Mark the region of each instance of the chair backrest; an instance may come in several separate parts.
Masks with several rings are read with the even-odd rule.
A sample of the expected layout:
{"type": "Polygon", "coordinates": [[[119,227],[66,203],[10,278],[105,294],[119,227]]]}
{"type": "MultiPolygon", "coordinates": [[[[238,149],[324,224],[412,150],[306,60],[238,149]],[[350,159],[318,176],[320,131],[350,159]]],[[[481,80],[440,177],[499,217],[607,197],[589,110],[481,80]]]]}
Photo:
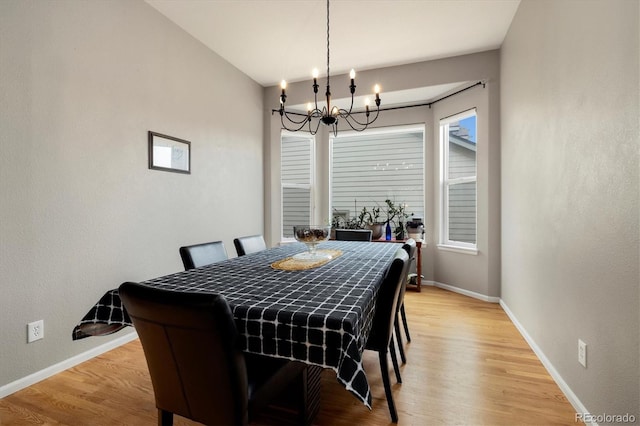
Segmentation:
{"type": "Polygon", "coordinates": [[[408,255],[408,263],[404,277],[403,282],[401,286],[399,296],[398,298],[399,302],[397,308],[399,310],[404,298],[408,282],[408,276],[411,271],[412,266],[416,261],[416,253],[417,247],[415,239],[407,239],[402,247],[408,255]]]}
{"type": "Polygon", "coordinates": [[[215,294],[175,292],[127,282],[119,286],[119,294],[140,338],[151,377],[157,408],[207,424],[246,424],[248,419],[248,387],[246,366],[242,353],[237,349],[236,344],[238,334],[230,308],[223,296],[215,294]]]}
{"type": "Polygon", "coordinates": [[[408,263],[408,255],[404,249],[400,248],[396,252],[394,259],[387,272],[378,294],[376,302],[376,307],[371,330],[366,346],[370,350],[386,351],[390,343],[394,327],[400,292],[406,278],[408,263]]]}
{"type": "Polygon", "coordinates": [[[345,241],[372,241],[372,230],[348,229],[335,229],[335,239],[345,241]]]}
{"type": "Polygon", "coordinates": [[[250,236],[241,237],[234,239],[234,244],[238,256],[242,256],[253,253],[261,251],[268,249],[267,248],[265,241],[262,235],[254,235],[250,236]]]}
{"type": "Polygon", "coordinates": [[[228,257],[223,241],[212,242],[180,247],[179,251],[185,270],[188,270],[211,264],[228,259],[228,257]]]}
{"type": "Polygon", "coordinates": [[[408,268],[408,273],[410,273],[412,269],[412,265],[417,261],[416,255],[417,247],[416,241],[411,238],[407,240],[404,242],[403,247],[407,252],[409,256],[409,260],[410,264],[408,268]]]}

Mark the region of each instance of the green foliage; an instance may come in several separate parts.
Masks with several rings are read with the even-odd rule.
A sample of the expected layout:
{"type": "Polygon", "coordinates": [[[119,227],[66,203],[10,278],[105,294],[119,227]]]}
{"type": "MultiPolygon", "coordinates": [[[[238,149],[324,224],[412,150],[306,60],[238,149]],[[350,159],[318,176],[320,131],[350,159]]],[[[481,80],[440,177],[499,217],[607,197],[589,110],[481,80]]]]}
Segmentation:
{"type": "MultiPolygon", "coordinates": [[[[379,206],[375,206],[369,209],[366,206],[362,208],[357,216],[346,218],[335,211],[331,224],[333,228],[348,229],[363,229],[370,225],[388,222],[395,225],[396,232],[396,236],[404,234],[404,221],[410,216],[406,211],[406,203],[401,203],[397,204],[389,199],[385,200],[386,207],[385,211],[379,206]],[[381,220],[384,212],[386,215],[386,220],[381,220]]],[[[356,200],[354,200],[354,207],[356,204],[356,200]]]]}

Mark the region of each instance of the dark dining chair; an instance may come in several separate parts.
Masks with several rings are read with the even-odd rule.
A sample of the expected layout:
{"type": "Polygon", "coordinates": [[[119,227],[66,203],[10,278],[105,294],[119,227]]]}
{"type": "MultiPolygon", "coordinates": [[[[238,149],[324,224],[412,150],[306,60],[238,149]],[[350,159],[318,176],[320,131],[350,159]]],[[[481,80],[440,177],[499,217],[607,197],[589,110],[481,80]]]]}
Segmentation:
{"type": "Polygon", "coordinates": [[[268,249],[267,248],[263,235],[253,235],[251,236],[247,236],[241,237],[234,239],[234,244],[238,256],[242,256],[253,253],[261,251],[268,249]]]}
{"type": "Polygon", "coordinates": [[[159,425],[172,425],[175,414],[209,425],[247,424],[250,419],[284,388],[304,372],[305,364],[244,353],[238,349],[238,333],[230,307],[222,295],[208,293],[176,292],[128,282],[119,286],[119,294],[140,338],[150,374],[155,396],[159,425]]]}
{"type": "Polygon", "coordinates": [[[401,380],[396,358],[393,337],[394,326],[401,288],[404,284],[409,262],[409,257],[405,250],[399,248],[396,253],[394,259],[387,272],[377,296],[375,311],[370,334],[365,347],[366,349],[378,352],[381,371],[386,397],[392,421],[397,424],[398,418],[392,394],[389,376],[387,355],[390,354],[394,365],[394,368],[399,384],[401,380]]]}
{"type": "Polygon", "coordinates": [[[181,247],[180,246],[179,251],[185,270],[188,270],[211,264],[228,259],[228,256],[223,241],[217,241],[181,247]]]}
{"type": "Polygon", "coordinates": [[[406,358],[403,346],[402,338],[400,330],[400,318],[402,321],[406,337],[408,342],[412,342],[411,341],[404,305],[404,298],[409,277],[409,272],[411,269],[412,264],[416,263],[416,253],[417,247],[415,239],[408,239],[403,245],[403,249],[406,251],[409,257],[409,263],[406,276],[400,292],[396,316],[395,326],[395,334],[399,352],[402,362],[406,364],[406,358]]]}
{"type": "Polygon", "coordinates": [[[372,230],[350,229],[335,229],[335,239],[343,241],[372,241],[372,230]]]}

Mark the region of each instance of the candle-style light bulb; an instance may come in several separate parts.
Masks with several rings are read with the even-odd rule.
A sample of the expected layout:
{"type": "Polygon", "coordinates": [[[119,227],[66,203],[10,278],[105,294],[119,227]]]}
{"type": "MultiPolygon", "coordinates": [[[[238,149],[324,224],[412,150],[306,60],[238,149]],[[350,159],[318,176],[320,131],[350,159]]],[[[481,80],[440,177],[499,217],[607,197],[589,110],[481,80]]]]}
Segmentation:
{"type": "Polygon", "coordinates": [[[337,106],[334,106],[332,109],[332,115],[337,116],[339,111],[338,110],[337,106]]]}
{"type": "Polygon", "coordinates": [[[284,105],[286,101],[286,97],[287,97],[285,92],[286,86],[286,81],[284,80],[282,80],[280,85],[282,90],[281,92],[280,101],[281,105],[280,112],[281,117],[284,111],[284,105]]]}
{"type": "Polygon", "coordinates": [[[313,109],[313,107],[311,103],[309,102],[307,105],[307,112],[310,114],[313,109]]]}
{"type": "Polygon", "coordinates": [[[349,85],[350,92],[352,95],[353,96],[355,92],[356,87],[355,84],[355,74],[356,74],[354,69],[351,69],[350,74],[350,87],[349,85]]]}
{"type": "Polygon", "coordinates": [[[377,83],[374,87],[374,93],[377,95],[379,95],[380,91],[380,87],[377,83]]]}
{"type": "Polygon", "coordinates": [[[319,72],[317,68],[314,68],[312,72],[313,80],[313,88],[314,94],[317,94],[318,90],[317,77],[318,79],[319,73],[319,72]]]}

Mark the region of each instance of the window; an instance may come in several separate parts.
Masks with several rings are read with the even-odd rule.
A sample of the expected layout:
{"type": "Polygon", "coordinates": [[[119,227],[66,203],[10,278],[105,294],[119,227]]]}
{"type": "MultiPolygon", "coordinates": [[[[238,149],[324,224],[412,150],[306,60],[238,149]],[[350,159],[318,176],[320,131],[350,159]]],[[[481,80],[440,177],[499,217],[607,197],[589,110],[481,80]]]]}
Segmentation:
{"type": "Polygon", "coordinates": [[[310,225],[313,208],[313,199],[312,194],[314,178],[314,170],[313,151],[315,139],[311,136],[302,134],[290,134],[282,132],[281,141],[281,165],[282,235],[282,239],[293,239],[293,225],[310,225]]]}
{"type": "Polygon", "coordinates": [[[476,113],[475,109],[441,120],[440,124],[441,168],[441,204],[440,243],[443,248],[449,247],[463,249],[468,249],[475,252],[477,240],[477,205],[476,150],[477,146],[476,133],[476,113]]]}
{"type": "MultiPolygon", "coordinates": [[[[385,200],[389,199],[396,204],[406,204],[406,213],[413,213],[414,217],[424,219],[424,125],[423,126],[397,127],[383,130],[375,129],[361,133],[345,132],[331,139],[331,204],[333,215],[340,215],[347,218],[357,216],[365,206],[369,210],[377,206],[385,213],[385,200]]],[[[386,221],[386,214],[381,213],[380,222],[386,221]]]]}

